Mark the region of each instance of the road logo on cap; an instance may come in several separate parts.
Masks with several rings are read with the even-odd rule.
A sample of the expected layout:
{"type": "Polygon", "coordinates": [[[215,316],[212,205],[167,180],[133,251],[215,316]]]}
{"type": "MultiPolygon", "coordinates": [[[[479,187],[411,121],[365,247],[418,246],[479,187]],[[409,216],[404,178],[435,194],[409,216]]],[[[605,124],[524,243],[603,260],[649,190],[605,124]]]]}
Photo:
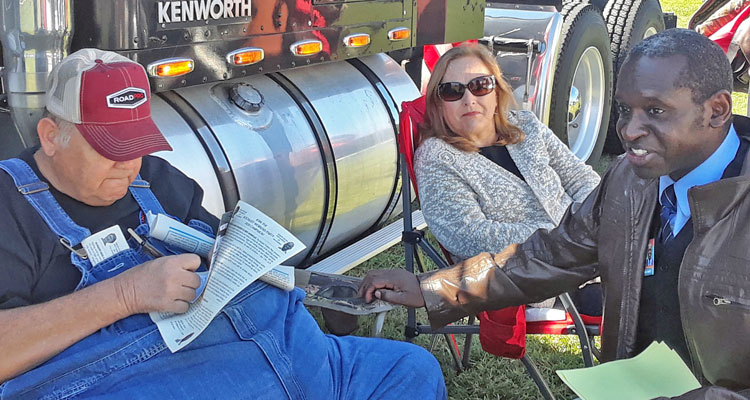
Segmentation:
{"type": "Polygon", "coordinates": [[[147,95],[144,89],[133,87],[129,87],[109,95],[106,97],[107,101],[107,106],[110,108],[116,108],[133,109],[143,104],[147,101],[147,95]]]}

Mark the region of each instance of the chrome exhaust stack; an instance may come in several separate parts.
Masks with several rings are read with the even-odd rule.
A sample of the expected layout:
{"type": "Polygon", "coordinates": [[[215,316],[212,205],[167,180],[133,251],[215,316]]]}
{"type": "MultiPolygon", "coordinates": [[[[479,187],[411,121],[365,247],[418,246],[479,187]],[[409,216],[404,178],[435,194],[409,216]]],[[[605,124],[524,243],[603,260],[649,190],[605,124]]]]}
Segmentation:
{"type": "Polygon", "coordinates": [[[2,22],[2,34],[1,38],[4,68],[2,73],[4,90],[7,95],[13,121],[18,129],[24,148],[38,143],[36,126],[45,108],[44,95],[47,89],[46,82],[49,71],[69,53],[72,34],[72,0],[2,0],[1,18],[2,22]]]}

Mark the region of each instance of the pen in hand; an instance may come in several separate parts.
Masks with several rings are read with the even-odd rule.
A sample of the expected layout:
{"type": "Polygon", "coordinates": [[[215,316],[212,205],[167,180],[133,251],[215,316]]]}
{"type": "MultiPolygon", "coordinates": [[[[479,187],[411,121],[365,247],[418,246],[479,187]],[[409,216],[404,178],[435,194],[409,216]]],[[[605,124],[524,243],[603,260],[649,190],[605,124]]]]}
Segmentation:
{"type": "Polygon", "coordinates": [[[152,256],[155,258],[163,257],[165,255],[146,240],[142,239],[132,228],[127,228],[129,233],[136,241],[140,245],[152,256]]]}

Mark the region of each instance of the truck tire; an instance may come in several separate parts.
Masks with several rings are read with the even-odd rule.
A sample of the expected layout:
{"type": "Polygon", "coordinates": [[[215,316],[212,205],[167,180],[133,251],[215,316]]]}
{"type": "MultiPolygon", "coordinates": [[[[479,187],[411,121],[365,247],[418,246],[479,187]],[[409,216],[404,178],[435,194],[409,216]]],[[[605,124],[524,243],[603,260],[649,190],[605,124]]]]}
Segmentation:
{"type": "MultiPolygon", "coordinates": [[[[615,85],[617,80],[617,74],[622,63],[632,47],[645,38],[664,30],[665,26],[661,7],[658,0],[610,0],[604,8],[603,15],[607,23],[610,38],[614,69],[614,79],[615,85]]],[[[615,128],[618,117],[617,110],[613,107],[610,120],[609,133],[605,143],[605,152],[613,154],[618,154],[622,152],[622,147],[616,132],[615,128]]]]}
{"type": "Polygon", "coordinates": [[[554,75],[549,126],[562,141],[568,145],[576,156],[590,164],[594,164],[599,160],[606,135],[611,107],[612,87],[612,65],[609,41],[605,23],[600,13],[593,5],[583,2],[565,3],[561,13],[564,19],[561,35],[561,48],[554,75]]]}

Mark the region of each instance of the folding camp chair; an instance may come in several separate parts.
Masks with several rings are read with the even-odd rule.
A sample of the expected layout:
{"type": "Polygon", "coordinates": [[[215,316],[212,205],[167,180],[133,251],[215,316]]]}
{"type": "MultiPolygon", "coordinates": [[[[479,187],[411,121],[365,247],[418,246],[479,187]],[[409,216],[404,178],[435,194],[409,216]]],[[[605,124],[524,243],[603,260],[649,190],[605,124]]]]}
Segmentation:
{"type": "MultiPolygon", "coordinates": [[[[451,325],[433,331],[430,326],[416,323],[416,311],[410,308],[407,312],[407,323],[405,329],[405,335],[408,341],[421,334],[444,334],[458,371],[468,365],[472,335],[478,333],[484,349],[492,354],[509,358],[520,359],[545,399],[554,399],[551,391],[534,364],[525,351],[525,334],[530,333],[559,334],[578,334],[585,365],[593,366],[593,348],[589,340],[588,332],[598,333],[602,317],[587,317],[584,322],[567,293],[559,296],[566,313],[566,319],[559,321],[543,321],[525,322],[525,306],[511,307],[501,310],[484,312],[479,315],[480,325],[474,325],[474,317],[469,317],[468,325],[451,325]],[[462,359],[456,342],[451,334],[467,334],[462,359]]],[[[424,120],[425,98],[423,96],[411,101],[402,103],[398,141],[402,171],[402,188],[404,219],[403,243],[405,250],[405,267],[409,272],[414,272],[415,261],[419,271],[423,273],[423,266],[417,250],[417,246],[440,268],[448,268],[450,261],[450,254],[441,246],[444,257],[426,241],[423,231],[415,229],[412,220],[411,193],[412,186],[418,199],[418,190],[414,173],[414,152],[419,142],[418,126],[424,120]]]]}

